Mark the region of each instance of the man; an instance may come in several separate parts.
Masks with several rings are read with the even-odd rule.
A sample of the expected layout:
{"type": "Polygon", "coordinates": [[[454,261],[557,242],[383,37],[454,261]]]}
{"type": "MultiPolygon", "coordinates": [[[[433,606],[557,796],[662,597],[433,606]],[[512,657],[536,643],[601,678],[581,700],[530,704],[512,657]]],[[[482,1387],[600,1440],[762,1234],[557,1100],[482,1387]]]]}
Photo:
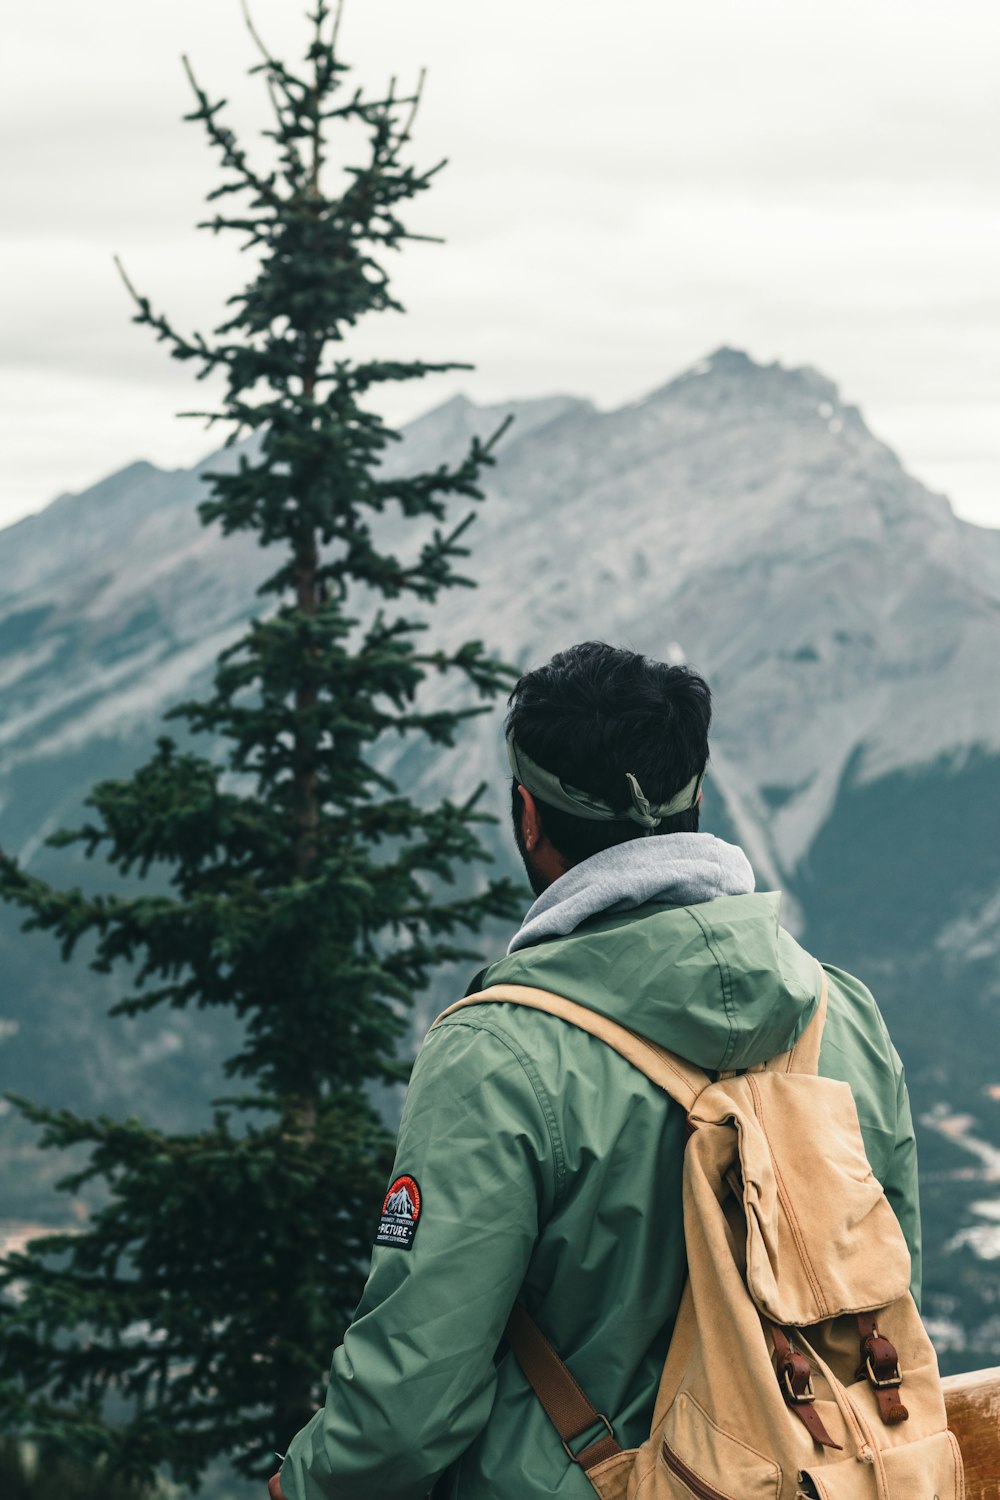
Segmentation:
{"type": "MultiPolygon", "coordinates": [[[[354,1322],[334,1359],[326,1405],[294,1440],[271,1493],[298,1500],[470,1500],[585,1500],[594,1490],[567,1452],[502,1337],[512,1306],[521,1300],[626,1448],[643,1442],[686,1276],[681,1199],[684,1112],[601,1041],[550,1015],[501,1002],[463,1008],[431,1030],[414,1067],[370,1277],[354,1322]]],[[[507,723],[515,835],[536,899],[504,958],[475,979],[472,991],[510,982],[552,991],[619,1021],[708,1071],[744,1068],[786,1051],[813,1015],[821,985],[817,965],[779,925],[779,895],[759,894],[742,851],[697,830],[711,710],[709,687],[695,672],[586,642],[522,677],[512,694],[507,723]]],[[[914,1139],[901,1065],[868,990],[849,975],[827,966],[828,1008],[819,1071],[853,1086],[868,1157],[905,1231],[919,1288],[919,1230],[914,1139]]]]}

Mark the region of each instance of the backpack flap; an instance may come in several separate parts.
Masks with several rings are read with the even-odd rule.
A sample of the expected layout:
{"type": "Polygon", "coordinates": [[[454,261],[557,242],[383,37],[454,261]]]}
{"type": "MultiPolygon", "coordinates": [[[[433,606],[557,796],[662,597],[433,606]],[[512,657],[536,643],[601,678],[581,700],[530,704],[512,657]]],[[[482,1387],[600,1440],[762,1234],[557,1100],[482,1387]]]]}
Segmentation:
{"type": "Polygon", "coordinates": [[[698,1181],[717,1198],[727,1174],[733,1191],[733,1168],[737,1168],[746,1225],[746,1283],[759,1311],[778,1325],[803,1327],[842,1315],[884,1307],[907,1292],[910,1278],[909,1253],[900,1226],[866,1158],[852,1092],[847,1083],[799,1073],[753,1073],[715,1083],[702,1093],[689,1117],[696,1128],[687,1148],[692,1191],[698,1192],[698,1181]]]}

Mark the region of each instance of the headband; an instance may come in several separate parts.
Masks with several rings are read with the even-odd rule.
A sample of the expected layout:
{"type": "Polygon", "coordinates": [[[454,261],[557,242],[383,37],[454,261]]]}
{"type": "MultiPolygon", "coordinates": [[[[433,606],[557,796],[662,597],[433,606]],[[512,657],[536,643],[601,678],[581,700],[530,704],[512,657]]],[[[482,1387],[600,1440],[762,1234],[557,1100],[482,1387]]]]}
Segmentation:
{"type": "Polygon", "coordinates": [[[609,802],[569,785],[533,761],[515,742],[511,731],[506,740],[508,758],[512,772],[520,784],[548,805],[571,815],[595,821],[633,821],[650,832],[654,831],[664,819],[691,809],[697,803],[705,774],[704,769],[668,802],[656,806],[650,805],[633,773],[626,774],[632,806],[619,812],[609,802]]]}

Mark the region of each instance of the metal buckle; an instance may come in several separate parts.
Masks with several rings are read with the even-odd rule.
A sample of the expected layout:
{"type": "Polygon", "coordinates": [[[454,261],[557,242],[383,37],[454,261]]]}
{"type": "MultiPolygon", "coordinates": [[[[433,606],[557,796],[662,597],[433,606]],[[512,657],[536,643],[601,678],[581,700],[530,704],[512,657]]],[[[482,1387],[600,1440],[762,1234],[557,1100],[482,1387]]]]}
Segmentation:
{"type": "Polygon", "coordinates": [[[815,1395],[810,1373],[805,1389],[801,1394],[792,1389],[790,1367],[786,1365],[783,1370],[783,1382],[790,1401],[796,1404],[807,1404],[815,1401],[815,1395]]]}
{"type": "Polygon", "coordinates": [[[866,1369],[869,1381],[877,1389],[884,1389],[900,1387],[902,1383],[902,1377],[898,1361],[895,1366],[894,1372],[889,1378],[881,1379],[877,1376],[873,1364],[872,1356],[869,1354],[866,1361],[866,1369]]]}
{"type": "MultiPolygon", "coordinates": [[[[580,1465],[582,1456],[593,1446],[593,1442],[587,1444],[581,1451],[579,1456],[573,1453],[567,1441],[563,1438],[562,1445],[570,1461],[580,1465]]],[[[603,1423],[608,1437],[614,1439],[614,1434],[612,1426],[607,1416],[601,1413],[596,1413],[594,1421],[603,1423]]],[[[583,1434],[576,1434],[577,1438],[583,1434]]],[[[596,1438],[594,1442],[601,1440],[596,1438]]]]}

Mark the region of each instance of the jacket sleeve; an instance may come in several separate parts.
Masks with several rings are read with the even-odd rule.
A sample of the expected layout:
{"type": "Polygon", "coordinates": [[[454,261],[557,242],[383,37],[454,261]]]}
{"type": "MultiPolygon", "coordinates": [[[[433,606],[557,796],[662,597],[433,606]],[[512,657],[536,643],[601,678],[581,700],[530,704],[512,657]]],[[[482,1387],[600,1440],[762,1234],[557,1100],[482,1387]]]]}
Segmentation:
{"type": "Polygon", "coordinates": [[[355,1319],[334,1356],[325,1405],[292,1442],[280,1473],[287,1500],[421,1500],[435,1480],[471,1443],[489,1418],[495,1387],[494,1356],[526,1272],[541,1218],[549,1214],[555,1194],[555,1161],[547,1120],[547,1105],[528,1056],[488,1022],[455,1017],[431,1031],[414,1068],[403,1113],[392,1180],[404,1174],[414,1179],[420,1193],[420,1211],[410,1247],[375,1246],[368,1280],[355,1319]]]}
{"type": "Polygon", "coordinates": [[[895,1147],[883,1184],[885,1194],[902,1228],[911,1256],[911,1292],[919,1309],[921,1297],[922,1269],[922,1237],[915,1133],[902,1063],[893,1047],[892,1054],[897,1072],[897,1126],[895,1147]]]}

